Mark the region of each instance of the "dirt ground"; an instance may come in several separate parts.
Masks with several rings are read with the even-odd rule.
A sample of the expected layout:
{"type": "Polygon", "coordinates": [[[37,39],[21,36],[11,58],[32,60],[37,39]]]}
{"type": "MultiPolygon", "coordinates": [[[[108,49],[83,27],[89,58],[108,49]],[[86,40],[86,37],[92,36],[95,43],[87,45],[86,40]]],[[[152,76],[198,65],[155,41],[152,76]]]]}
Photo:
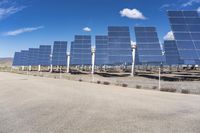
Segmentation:
{"type": "Polygon", "coordinates": [[[127,88],[111,85],[107,86],[84,82],[80,82],[63,79],[48,78],[0,72],[0,133],[56,133],[54,132],[63,133],[141,133],[200,133],[200,95],[187,95],[175,93],[165,93],[157,91],[145,90],[131,88],[127,88]]]}
{"type": "MultiPolygon", "coordinates": [[[[131,77],[132,76],[118,77],[103,77],[99,75],[95,74],[93,77],[91,74],[79,74],[75,75],[64,73],[60,74],[58,73],[40,72],[42,73],[35,71],[30,71],[32,72],[28,72],[29,75],[31,75],[43,77],[48,77],[60,79],[60,78],[65,79],[78,81],[81,80],[85,82],[92,82],[96,83],[99,82],[103,83],[104,82],[108,82],[113,85],[120,86],[122,86],[122,84],[126,84],[129,88],[138,88],[139,85],[140,89],[155,90],[159,90],[158,88],[159,84],[158,80],[154,79],[147,78],[139,76],[131,77]]],[[[176,90],[179,94],[183,90],[187,90],[192,94],[196,94],[200,95],[200,81],[165,81],[161,80],[161,88],[165,88],[176,89],[176,90]]],[[[17,73],[26,74],[27,72],[18,71],[17,73]]]]}

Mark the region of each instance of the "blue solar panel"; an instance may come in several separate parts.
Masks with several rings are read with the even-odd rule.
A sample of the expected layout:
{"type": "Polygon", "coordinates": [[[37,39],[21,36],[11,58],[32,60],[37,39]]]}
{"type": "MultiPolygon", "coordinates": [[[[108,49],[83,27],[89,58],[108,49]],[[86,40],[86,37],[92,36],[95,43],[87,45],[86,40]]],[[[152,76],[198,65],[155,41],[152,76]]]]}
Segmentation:
{"type": "Polygon", "coordinates": [[[109,64],[108,51],[108,36],[97,36],[95,37],[96,51],[96,57],[95,64],[98,65],[104,65],[109,64]]]}
{"type": "Polygon", "coordinates": [[[108,27],[108,48],[109,64],[112,65],[130,64],[132,63],[132,59],[131,44],[130,34],[129,27],[115,27],[112,26],[108,27]]]}
{"type": "Polygon", "coordinates": [[[21,66],[21,52],[15,52],[12,66],[21,66]]]}
{"type": "Polygon", "coordinates": [[[66,56],[67,50],[67,42],[65,41],[55,41],[54,44],[53,48],[52,63],[53,66],[66,66],[67,64],[67,54],[66,56]]]}
{"type": "Polygon", "coordinates": [[[81,35],[76,35],[75,38],[74,42],[71,43],[71,64],[74,65],[91,65],[91,57],[92,59],[91,52],[91,36],[81,35]]]}
{"type": "Polygon", "coordinates": [[[137,47],[137,52],[140,64],[159,64],[164,62],[165,61],[163,55],[162,57],[162,52],[158,37],[155,27],[135,27],[135,31],[137,47]]]}
{"type": "Polygon", "coordinates": [[[181,62],[180,58],[176,44],[177,43],[173,40],[168,40],[164,41],[164,47],[166,59],[166,64],[169,65],[177,65],[182,64],[182,60],[181,62]]]}
{"type": "Polygon", "coordinates": [[[40,45],[39,51],[39,55],[38,64],[42,66],[48,66],[52,63],[50,63],[51,56],[50,58],[51,52],[51,45],[40,45]]]}
{"type": "Polygon", "coordinates": [[[200,18],[197,11],[168,11],[169,20],[171,25],[172,30],[176,41],[176,45],[178,50],[179,56],[180,54],[180,59],[184,61],[184,64],[191,65],[200,64],[200,18]]]}
{"type": "Polygon", "coordinates": [[[21,57],[20,61],[21,60],[20,62],[21,66],[28,66],[29,64],[28,59],[29,51],[27,50],[22,50],[21,52],[20,59],[21,57]]]}
{"type": "Polygon", "coordinates": [[[38,48],[29,48],[28,59],[28,65],[35,66],[39,65],[38,61],[39,57],[39,53],[40,49],[38,48]]]}

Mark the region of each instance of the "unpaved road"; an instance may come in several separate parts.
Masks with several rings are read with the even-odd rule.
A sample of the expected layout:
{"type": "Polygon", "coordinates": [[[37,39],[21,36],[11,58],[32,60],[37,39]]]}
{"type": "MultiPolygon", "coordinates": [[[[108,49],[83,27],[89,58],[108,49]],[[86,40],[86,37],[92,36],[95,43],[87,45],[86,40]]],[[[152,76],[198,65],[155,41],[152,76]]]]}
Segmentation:
{"type": "Polygon", "coordinates": [[[200,95],[190,95],[176,94],[152,91],[142,90],[112,86],[107,86],[73,81],[36,77],[6,73],[0,73],[0,133],[200,133],[200,95]]]}

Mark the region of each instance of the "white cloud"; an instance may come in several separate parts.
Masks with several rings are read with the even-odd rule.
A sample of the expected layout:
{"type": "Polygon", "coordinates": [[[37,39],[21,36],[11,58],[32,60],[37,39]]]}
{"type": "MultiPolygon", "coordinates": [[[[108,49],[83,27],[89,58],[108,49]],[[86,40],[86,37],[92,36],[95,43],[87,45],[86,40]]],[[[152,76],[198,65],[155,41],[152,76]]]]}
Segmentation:
{"type": "Polygon", "coordinates": [[[92,29],[88,27],[84,27],[86,28],[83,28],[83,31],[87,32],[91,32],[92,30],[92,29]]]}
{"type": "Polygon", "coordinates": [[[6,17],[16,13],[24,9],[25,7],[24,6],[20,7],[10,6],[12,7],[4,8],[0,8],[0,19],[2,19],[6,17]]]}
{"type": "Polygon", "coordinates": [[[164,36],[164,40],[174,40],[175,39],[174,36],[173,32],[171,31],[169,32],[164,36]]]}
{"type": "Polygon", "coordinates": [[[200,6],[197,10],[198,13],[200,13],[200,6]]]}
{"type": "Polygon", "coordinates": [[[160,9],[163,9],[168,8],[172,5],[168,4],[165,4],[161,6],[160,9]]]}
{"type": "Polygon", "coordinates": [[[8,36],[17,36],[17,35],[29,32],[31,32],[44,28],[43,26],[38,26],[40,27],[35,27],[23,28],[12,31],[9,31],[3,34],[3,35],[8,36]]]}
{"type": "Polygon", "coordinates": [[[200,3],[200,0],[188,0],[187,2],[182,4],[182,7],[186,7],[191,6],[195,4],[200,3]]]}
{"type": "MultiPolygon", "coordinates": [[[[160,10],[168,10],[171,9],[169,10],[173,9],[177,9],[177,7],[180,7],[176,4],[178,3],[171,3],[169,4],[165,4],[160,7],[160,10]]],[[[180,5],[180,4],[179,3],[179,5],[180,5]]]]}
{"type": "Polygon", "coordinates": [[[20,11],[21,11],[25,8],[27,7],[24,6],[18,6],[15,4],[17,3],[10,0],[0,0],[0,20],[4,18],[14,14],[20,11]]]}
{"type": "Polygon", "coordinates": [[[121,9],[120,13],[122,17],[127,17],[131,19],[140,19],[144,20],[147,18],[143,15],[144,14],[139,11],[140,10],[134,9],[130,9],[126,8],[122,10],[121,9]]]}

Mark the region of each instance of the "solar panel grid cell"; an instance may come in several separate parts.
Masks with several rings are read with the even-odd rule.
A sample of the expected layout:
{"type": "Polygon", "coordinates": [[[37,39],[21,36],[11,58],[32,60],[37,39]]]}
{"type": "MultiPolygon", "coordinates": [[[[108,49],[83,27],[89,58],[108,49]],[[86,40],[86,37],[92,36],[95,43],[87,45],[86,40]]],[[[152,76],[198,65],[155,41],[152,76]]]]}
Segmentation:
{"type": "Polygon", "coordinates": [[[138,55],[140,65],[141,64],[160,64],[164,62],[164,57],[162,56],[162,52],[159,41],[157,33],[155,27],[135,27],[135,31],[137,46],[137,52],[136,52],[138,55]]]}
{"type": "Polygon", "coordinates": [[[51,54],[51,45],[40,45],[39,52],[39,57],[38,64],[44,66],[50,66],[51,62],[50,64],[51,60],[50,62],[51,58],[50,56],[51,54]]]}
{"type": "Polygon", "coordinates": [[[20,59],[21,57],[20,61],[21,59],[21,65],[24,66],[28,66],[29,65],[28,60],[29,51],[27,50],[22,50],[21,53],[20,59]]]}
{"type": "Polygon", "coordinates": [[[130,34],[129,27],[121,27],[109,26],[108,29],[108,48],[109,64],[112,65],[130,64],[132,63],[132,58],[131,45],[130,34]]]}
{"type": "Polygon", "coordinates": [[[53,48],[52,61],[52,65],[55,66],[66,66],[67,64],[67,54],[66,56],[67,50],[67,42],[65,41],[55,41],[54,44],[53,48]]]}
{"type": "Polygon", "coordinates": [[[173,31],[176,42],[176,43],[180,57],[183,60],[185,60],[184,63],[191,63],[198,64],[200,59],[199,52],[199,47],[198,42],[200,39],[200,18],[197,12],[198,11],[168,11],[168,14],[172,30],[173,31]]]}
{"type": "Polygon", "coordinates": [[[76,65],[91,65],[91,57],[92,59],[91,54],[91,36],[85,35],[75,35],[75,39],[74,42],[71,43],[71,63],[69,64],[76,65]]]}
{"type": "Polygon", "coordinates": [[[12,66],[21,66],[21,52],[15,52],[12,66]]]}
{"type": "Polygon", "coordinates": [[[95,62],[96,60],[95,64],[98,65],[104,65],[108,64],[108,36],[96,36],[95,38],[96,44],[95,42],[96,46],[96,58],[95,62]]]}
{"type": "Polygon", "coordinates": [[[39,65],[39,60],[38,62],[39,58],[39,48],[29,48],[28,61],[28,65],[35,66],[39,65]]]}
{"type": "Polygon", "coordinates": [[[169,65],[176,65],[181,64],[181,62],[178,51],[176,44],[176,42],[172,40],[173,41],[164,41],[164,47],[166,59],[166,64],[169,65]]]}

